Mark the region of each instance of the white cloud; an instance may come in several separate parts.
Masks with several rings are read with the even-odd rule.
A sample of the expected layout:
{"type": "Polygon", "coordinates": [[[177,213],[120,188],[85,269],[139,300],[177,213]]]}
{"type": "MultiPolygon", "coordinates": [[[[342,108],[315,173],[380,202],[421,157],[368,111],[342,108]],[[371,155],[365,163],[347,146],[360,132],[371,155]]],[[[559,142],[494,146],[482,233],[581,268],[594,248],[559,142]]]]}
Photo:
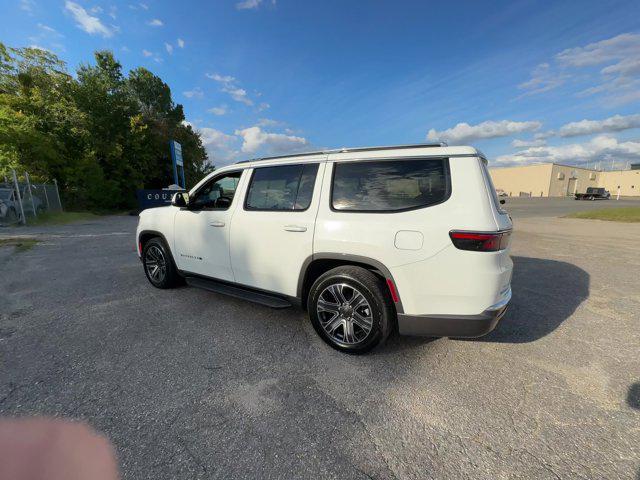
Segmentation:
{"type": "Polygon", "coordinates": [[[236,8],[240,10],[247,9],[256,9],[259,7],[263,0],[246,0],[239,2],[236,4],[236,8]]]}
{"type": "Polygon", "coordinates": [[[180,49],[181,47],[181,49],[185,47],[185,41],[183,39],[179,38],[177,40],[177,44],[180,49]]]}
{"type": "Polygon", "coordinates": [[[283,123],[279,121],[273,119],[265,118],[260,118],[256,125],[260,127],[277,127],[283,125],[283,123]]]}
{"type": "Polygon", "coordinates": [[[280,154],[289,153],[302,150],[300,149],[309,143],[302,137],[277,133],[267,133],[257,126],[253,126],[245,129],[235,131],[235,134],[241,137],[243,141],[241,149],[246,153],[253,153],[260,151],[266,154],[280,154]]]}
{"type": "Polygon", "coordinates": [[[167,52],[171,55],[173,53],[174,47],[169,43],[165,42],[164,45],[167,52]]]}
{"type": "Polygon", "coordinates": [[[37,34],[28,37],[28,40],[33,43],[32,47],[33,49],[33,45],[48,45],[49,48],[43,47],[38,47],[40,48],[49,51],[54,48],[60,51],[66,51],[65,47],[59,41],[59,39],[65,36],[55,29],[45,24],[37,23],[38,29],[37,34]]]}
{"type": "Polygon", "coordinates": [[[640,142],[634,141],[620,142],[612,136],[602,135],[583,143],[577,143],[558,146],[551,146],[531,147],[510,155],[504,155],[497,158],[496,163],[503,166],[512,165],[521,165],[544,162],[551,162],[582,165],[600,161],[635,161],[640,160],[640,142]]]}
{"type": "Polygon", "coordinates": [[[224,133],[216,129],[207,127],[195,128],[200,133],[203,145],[207,151],[208,156],[210,161],[220,166],[226,164],[230,163],[236,160],[240,153],[237,149],[237,145],[239,141],[238,137],[224,133]]]}
{"type": "Polygon", "coordinates": [[[236,80],[234,77],[230,76],[223,76],[216,73],[206,73],[205,76],[220,83],[227,85],[234,83],[236,80]]]}
{"type": "Polygon", "coordinates": [[[565,125],[560,128],[558,134],[563,137],[583,135],[588,135],[598,133],[619,131],[636,128],[640,128],[640,114],[626,116],[616,115],[603,120],[584,120],[576,122],[572,122],[565,125]]]}
{"type": "Polygon", "coordinates": [[[566,49],[556,55],[556,60],[561,64],[576,67],[594,66],[614,60],[619,60],[640,55],[640,34],[626,33],[581,47],[566,49]]]}
{"type": "Polygon", "coordinates": [[[640,72],[640,55],[636,58],[631,57],[623,60],[616,64],[611,65],[602,69],[601,72],[604,75],[618,75],[623,77],[627,77],[639,74],[640,72]]]}
{"type": "Polygon", "coordinates": [[[103,10],[101,6],[93,6],[90,10],[90,12],[94,14],[98,14],[103,13],[103,10]]]}
{"type": "Polygon", "coordinates": [[[198,87],[195,88],[189,91],[185,91],[184,90],[183,95],[188,98],[203,98],[204,96],[204,92],[198,87]]]}
{"type": "Polygon", "coordinates": [[[213,115],[221,116],[225,115],[228,111],[227,109],[227,105],[220,105],[222,106],[213,107],[207,110],[209,112],[215,114],[213,115]]]}
{"type": "Polygon", "coordinates": [[[233,135],[229,135],[222,132],[213,128],[206,127],[198,128],[198,130],[201,134],[203,143],[205,146],[214,145],[219,147],[222,146],[227,146],[231,144],[237,140],[233,135]]]}
{"type": "Polygon", "coordinates": [[[164,25],[164,24],[161,20],[156,18],[157,19],[153,19],[147,22],[147,25],[155,27],[160,27],[164,25]]]}
{"type": "Polygon", "coordinates": [[[585,79],[592,81],[592,85],[576,93],[577,98],[601,94],[603,103],[610,107],[640,100],[640,96],[636,92],[640,91],[640,33],[624,33],[619,35],[583,46],[566,49],[555,55],[553,65],[546,63],[540,64],[532,73],[532,78],[518,86],[526,92],[519,97],[547,92],[572,79],[576,79],[576,83],[583,83],[585,79]],[[598,72],[594,72],[592,67],[603,66],[598,72]]]}
{"type": "Polygon", "coordinates": [[[270,104],[266,102],[261,102],[258,106],[257,108],[258,112],[261,112],[270,108],[270,104]]]}
{"type": "Polygon", "coordinates": [[[92,16],[81,6],[78,4],[67,0],[65,4],[65,10],[71,14],[74,18],[78,27],[91,35],[95,34],[99,34],[106,38],[113,36],[113,31],[102,23],[98,17],[92,16]]]}
{"type": "Polygon", "coordinates": [[[142,52],[143,56],[146,57],[150,57],[154,54],[152,52],[145,49],[143,49],[142,52]]]}
{"type": "Polygon", "coordinates": [[[113,19],[115,20],[117,17],[117,7],[115,6],[110,6],[108,15],[113,19]]]}
{"type": "Polygon", "coordinates": [[[45,32],[56,36],[63,36],[53,28],[45,24],[39,23],[38,22],[38,27],[45,32]]]}
{"type": "Polygon", "coordinates": [[[534,139],[538,140],[542,139],[546,139],[548,138],[556,135],[556,131],[552,130],[542,132],[538,132],[534,134],[534,139]]]}
{"type": "Polygon", "coordinates": [[[541,63],[532,72],[529,80],[518,85],[518,88],[526,91],[519,98],[530,95],[533,95],[549,91],[558,87],[564,83],[568,77],[566,74],[559,74],[552,72],[548,63],[541,63]]]}
{"type": "Polygon", "coordinates": [[[476,125],[470,125],[466,123],[458,123],[455,127],[442,131],[437,131],[434,129],[430,129],[427,135],[427,140],[432,141],[437,141],[442,140],[454,144],[458,144],[475,140],[508,136],[519,133],[536,130],[541,127],[541,123],[536,121],[529,121],[521,122],[515,121],[504,120],[500,121],[486,121],[476,125]]]}
{"type": "Polygon", "coordinates": [[[227,93],[234,100],[238,102],[243,103],[248,106],[252,106],[254,103],[252,99],[248,95],[245,89],[239,87],[236,79],[231,76],[226,76],[215,73],[206,73],[205,76],[221,84],[221,91],[227,93]]]}
{"type": "Polygon", "coordinates": [[[149,6],[147,4],[143,3],[139,3],[138,5],[143,9],[145,10],[149,10],[149,6]]]}
{"type": "Polygon", "coordinates": [[[253,105],[253,101],[248,97],[247,93],[244,89],[235,87],[228,88],[223,86],[222,91],[229,94],[233,100],[243,103],[248,106],[253,105]]]}
{"type": "Polygon", "coordinates": [[[33,14],[34,9],[36,5],[34,1],[32,0],[20,0],[19,5],[21,10],[22,10],[30,14],[30,15],[33,14]]]}
{"type": "Polygon", "coordinates": [[[510,144],[515,148],[523,148],[538,147],[546,145],[546,140],[542,139],[525,140],[515,139],[510,144]]]}

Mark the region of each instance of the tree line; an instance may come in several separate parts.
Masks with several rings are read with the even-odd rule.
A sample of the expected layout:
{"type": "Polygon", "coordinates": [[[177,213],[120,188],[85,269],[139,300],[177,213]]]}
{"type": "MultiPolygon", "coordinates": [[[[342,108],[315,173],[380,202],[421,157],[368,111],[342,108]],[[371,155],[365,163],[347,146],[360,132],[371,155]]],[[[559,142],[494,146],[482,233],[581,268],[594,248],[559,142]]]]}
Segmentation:
{"type": "Polygon", "coordinates": [[[135,205],[135,190],[141,188],[162,188],[173,182],[169,143],[172,138],[181,144],[187,185],[193,184],[212,169],[198,132],[186,123],[182,105],[174,103],[169,86],[147,69],[140,67],[123,74],[122,67],[111,51],[99,51],[94,54],[95,63],[79,65],[74,75],[69,74],[65,63],[51,52],[35,48],[9,48],[0,42],[0,176],[7,175],[11,168],[28,172],[35,181],[57,181],[66,208],[105,210],[129,208],[135,205]]]}

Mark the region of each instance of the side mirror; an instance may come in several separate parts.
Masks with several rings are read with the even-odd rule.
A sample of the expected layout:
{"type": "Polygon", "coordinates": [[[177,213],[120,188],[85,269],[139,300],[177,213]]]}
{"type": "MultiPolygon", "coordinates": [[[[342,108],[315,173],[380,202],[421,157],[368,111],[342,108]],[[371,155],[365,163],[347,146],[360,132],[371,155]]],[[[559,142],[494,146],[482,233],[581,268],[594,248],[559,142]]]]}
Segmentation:
{"type": "Polygon", "coordinates": [[[226,209],[228,209],[231,205],[232,201],[230,198],[222,196],[218,198],[215,202],[215,208],[226,209]]]}
{"type": "Polygon", "coordinates": [[[188,193],[184,192],[178,192],[173,196],[171,204],[174,206],[182,208],[188,207],[187,206],[189,202],[189,197],[188,193]]]}

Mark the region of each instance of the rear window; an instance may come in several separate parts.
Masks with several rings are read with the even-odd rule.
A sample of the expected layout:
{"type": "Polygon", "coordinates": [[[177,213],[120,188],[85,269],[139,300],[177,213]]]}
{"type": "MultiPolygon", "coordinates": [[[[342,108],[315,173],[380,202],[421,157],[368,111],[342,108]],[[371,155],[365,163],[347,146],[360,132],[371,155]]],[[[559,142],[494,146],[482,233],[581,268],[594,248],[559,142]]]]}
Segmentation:
{"type": "Polygon", "coordinates": [[[448,159],[404,159],[398,160],[370,161],[335,163],[331,203],[333,210],[344,211],[377,212],[394,212],[419,208],[443,202],[449,195],[450,188],[448,159]]]}
{"type": "Polygon", "coordinates": [[[318,164],[307,164],[303,165],[289,165],[258,168],[254,170],[245,205],[246,210],[289,211],[307,210],[311,202],[316,176],[318,169],[318,164]]]}

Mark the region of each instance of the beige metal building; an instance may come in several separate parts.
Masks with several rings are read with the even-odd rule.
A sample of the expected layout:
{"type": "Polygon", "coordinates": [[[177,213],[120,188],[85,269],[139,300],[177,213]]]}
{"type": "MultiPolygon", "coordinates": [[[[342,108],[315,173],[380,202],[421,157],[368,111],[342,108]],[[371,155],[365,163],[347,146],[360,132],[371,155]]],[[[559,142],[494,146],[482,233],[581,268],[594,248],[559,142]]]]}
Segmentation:
{"type": "Polygon", "coordinates": [[[550,163],[516,167],[495,168],[489,169],[496,189],[505,191],[509,196],[555,197],[570,196],[577,192],[582,194],[589,187],[603,187],[611,192],[612,196],[618,195],[618,188],[621,196],[640,196],[640,170],[600,171],[573,166],[550,163]]]}

